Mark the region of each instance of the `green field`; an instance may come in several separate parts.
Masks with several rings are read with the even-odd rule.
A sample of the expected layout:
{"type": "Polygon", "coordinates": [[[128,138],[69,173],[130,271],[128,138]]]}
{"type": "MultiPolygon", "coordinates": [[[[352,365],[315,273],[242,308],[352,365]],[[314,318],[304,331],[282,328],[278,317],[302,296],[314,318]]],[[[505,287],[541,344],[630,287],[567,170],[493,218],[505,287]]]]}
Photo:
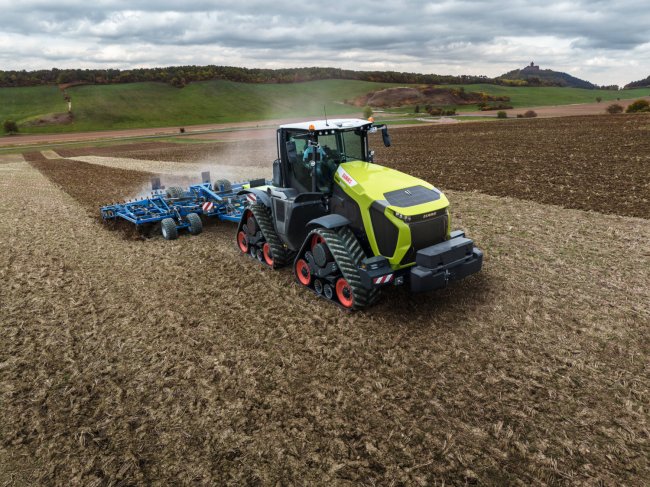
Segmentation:
{"type": "MultiPolygon", "coordinates": [[[[358,115],[360,110],[342,102],[368,92],[399,85],[347,80],[327,80],[290,84],[251,84],[217,80],[193,83],[181,89],[160,83],[141,83],[110,85],[92,85],[70,88],[68,92],[72,98],[74,118],[73,123],[32,126],[30,122],[52,114],[66,112],[67,106],[59,89],[52,86],[21,88],[0,88],[0,122],[9,119],[18,121],[22,133],[46,133],[173,126],[250,121],[270,119],[322,117],[324,104],[329,115],[358,115]]],[[[604,102],[620,98],[632,98],[650,95],[650,89],[627,90],[622,92],[589,90],[570,88],[520,88],[480,84],[464,86],[467,91],[482,91],[492,95],[510,96],[513,107],[538,106],[594,102],[598,95],[604,102]]],[[[412,112],[412,107],[404,107],[393,111],[405,113],[412,112]]],[[[461,107],[459,111],[474,110],[475,105],[461,107]]]]}
{"type": "Polygon", "coordinates": [[[222,81],[197,82],[180,89],[161,83],[135,83],[131,84],[78,86],[67,90],[73,102],[74,122],[68,125],[29,126],[30,121],[49,114],[67,111],[67,106],[60,91],[55,87],[11,88],[0,88],[0,121],[8,119],[16,120],[20,124],[21,132],[62,132],[219,123],[302,117],[322,117],[324,104],[329,115],[353,115],[361,112],[358,108],[341,103],[344,99],[353,98],[371,91],[393,86],[389,84],[341,80],[326,80],[292,84],[251,84],[222,81]]]}

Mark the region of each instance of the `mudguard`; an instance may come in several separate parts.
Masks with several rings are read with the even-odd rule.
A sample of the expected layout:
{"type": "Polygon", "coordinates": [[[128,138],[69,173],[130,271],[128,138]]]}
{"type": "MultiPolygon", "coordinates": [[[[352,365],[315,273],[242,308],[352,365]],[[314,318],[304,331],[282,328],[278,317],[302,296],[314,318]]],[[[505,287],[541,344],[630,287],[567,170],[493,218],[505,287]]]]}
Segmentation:
{"type": "Polygon", "coordinates": [[[308,222],[307,226],[307,230],[310,231],[318,227],[330,229],[334,229],[346,226],[351,224],[350,220],[343,216],[339,214],[330,214],[312,220],[308,222]]]}
{"type": "Polygon", "coordinates": [[[249,203],[252,204],[256,203],[262,204],[267,207],[271,209],[271,202],[270,198],[266,192],[260,189],[256,188],[252,188],[248,189],[242,190],[236,194],[241,195],[253,195],[254,198],[247,197],[249,203]]]}

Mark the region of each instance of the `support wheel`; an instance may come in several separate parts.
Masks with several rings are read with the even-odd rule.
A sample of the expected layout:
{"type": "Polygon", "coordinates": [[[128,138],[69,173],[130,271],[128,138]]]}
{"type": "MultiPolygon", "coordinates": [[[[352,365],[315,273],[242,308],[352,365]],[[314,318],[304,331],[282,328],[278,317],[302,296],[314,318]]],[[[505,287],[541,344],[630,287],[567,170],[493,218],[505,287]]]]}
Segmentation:
{"type": "Polygon", "coordinates": [[[164,239],[169,240],[175,240],[178,236],[178,232],[175,221],[171,218],[166,218],[161,221],[161,232],[164,239]]]}
{"type": "Polygon", "coordinates": [[[203,228],[201,219],[199,215],[195,213],[189,213],[186,217],[189,225],[188,229],[190,234],[195,235],[202,233],[203,228]]]}

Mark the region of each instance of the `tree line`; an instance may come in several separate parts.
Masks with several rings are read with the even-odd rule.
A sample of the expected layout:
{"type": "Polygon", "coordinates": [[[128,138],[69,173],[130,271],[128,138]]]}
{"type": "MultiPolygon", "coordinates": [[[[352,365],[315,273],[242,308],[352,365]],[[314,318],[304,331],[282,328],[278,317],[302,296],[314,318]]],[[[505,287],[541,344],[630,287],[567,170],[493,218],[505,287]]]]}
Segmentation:
{"type": "MultiPolygon", "coordinates": [[[[462,75],[458,76],[389,71],[360,71],[323,67],[288,68],[282,69],[263,69],[213,65],[201,66],[189,65],[184,66],[126,69],[60,69],[56,68],[30,71],[22,70],[0,71],[0,87],[23,87],[45,85],[66,85],[79,83],[90,84],[115,84],[141,82],[162,82],[181,88],[191,82],[221,79],[237,82],[254,83],[291,83],[330,79],[357,80],[373,82],[434,85],[438,84],[475,84],[480,83],[513,86],[561,86],[566,84],[558,80],[528,79],[510,79],[505,75],[499,78],[492,78],[482,75],[462,75]]],[[[602,89],[618,89],[618,86],[600,87],[591,86],[602,89]]]]}
{"type": "Polygon", "coordinates": [[[357,71],[334,68],[309,67],[303,68],[271,69],[253,69],[238,67],[210,65],[206,66],[181,66],[119,70],[119,69],[52,69],[29,71],[0,71],[0,87],[22,87],[44,85],[56,85],[76,83],[101,84],[112,84],[142,82],[163,82],[178,87],[182,87],[191,82],[220,79],[238,82],[255,83],[290,83],[329,79],[359,80],[377,82],[415,84],[451,84],[494,83],[494,80],[485,76],[457,76],[386,71],[357,71]]]}

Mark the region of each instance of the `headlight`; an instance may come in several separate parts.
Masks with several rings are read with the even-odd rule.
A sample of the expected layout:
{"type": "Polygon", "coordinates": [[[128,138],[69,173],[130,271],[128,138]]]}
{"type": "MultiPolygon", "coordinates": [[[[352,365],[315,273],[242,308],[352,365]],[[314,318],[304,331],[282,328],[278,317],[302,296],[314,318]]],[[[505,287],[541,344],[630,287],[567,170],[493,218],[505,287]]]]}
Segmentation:
{"type": "Polygon", "coordinates": [[[403,221],[408,223],[409,222],[413,219],[412,218],[411,216],[407,216],[395,211],[393,212],[394,216],[403,221]]]}

